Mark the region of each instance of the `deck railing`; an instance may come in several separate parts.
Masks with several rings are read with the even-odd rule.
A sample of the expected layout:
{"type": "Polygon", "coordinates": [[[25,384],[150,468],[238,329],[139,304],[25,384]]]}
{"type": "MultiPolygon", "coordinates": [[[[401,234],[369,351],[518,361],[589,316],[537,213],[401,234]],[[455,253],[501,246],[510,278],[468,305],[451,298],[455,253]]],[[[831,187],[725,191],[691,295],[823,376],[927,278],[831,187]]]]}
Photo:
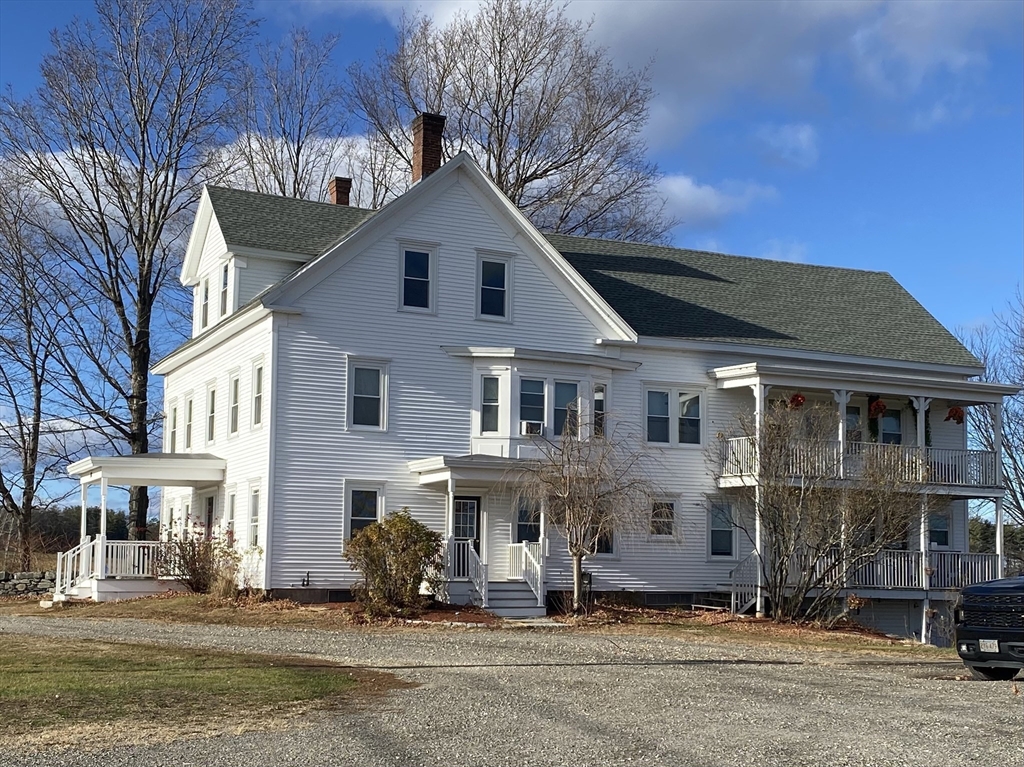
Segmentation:
{"type": "Polygon", "coordinates": [[[476,590],[480,606],[488,607],[487,584],[488,580],[487,565],[482,562],[475,548],[474,541],[461,539],[449,538],[447,550],[447,572],[449,580],[467,580],[471,581],[476,590]]]}
{"type": "MultiPolygon", "coordinates": [[[[998,487],[1000,482],[994,453],[990,451],[926,447],[923,452],[914,446],[859,442],[847,442],[845,451],[841,451],[839,440],[797,442],[789,449],[789,474],[795,477],[804,476],[856,479],[871,473],[908,482],[922,481],[932,485],[952,485],[978,487],[998,487]]],[[[756,441],[750,437],[738,437],[725,440],[722,459],[722,477],[727,478],[754,477],[757,467],[756,441]]]]}
{"type": "Polygon", "coordinates": [[[529,542],[523,544],[523,578],[530,587],[538,601],[538,606],[544,606],[545,602],[544,585],[544,569],[543,542],[529,542]]]}
{"type": "Polygon", "coordinates": [[[68,552],[58,552],[55,587],[55,594],[67,594],[70,589],[94,576],[95,556],[97,548],[95,540],[85,540],[68,552]]]}
{"type": "Polygon", "coordinates": [[[159,575],[157,566],[161,551],[170,548],[172,543],[158,541],[107,541],[105,548],[105,576],[109,578],[116,577],[135,577],[154,578],[159,575]]]}

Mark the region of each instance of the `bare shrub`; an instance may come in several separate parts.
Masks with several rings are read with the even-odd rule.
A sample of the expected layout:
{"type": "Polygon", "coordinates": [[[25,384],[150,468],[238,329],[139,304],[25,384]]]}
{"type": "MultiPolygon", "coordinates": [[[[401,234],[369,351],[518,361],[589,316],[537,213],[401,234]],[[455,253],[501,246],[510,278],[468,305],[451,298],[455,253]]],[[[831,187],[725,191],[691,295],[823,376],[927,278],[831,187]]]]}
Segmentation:
{"type": "Polygon", "coordinates": [[[237,595],[236,577],[239,560],[239,555],[226,540],[186,534],[170,540],[168,548],[162,551],[157,562],[157,573],[163,577],[172,577],[193,593],[229,597],[237,595]]]}

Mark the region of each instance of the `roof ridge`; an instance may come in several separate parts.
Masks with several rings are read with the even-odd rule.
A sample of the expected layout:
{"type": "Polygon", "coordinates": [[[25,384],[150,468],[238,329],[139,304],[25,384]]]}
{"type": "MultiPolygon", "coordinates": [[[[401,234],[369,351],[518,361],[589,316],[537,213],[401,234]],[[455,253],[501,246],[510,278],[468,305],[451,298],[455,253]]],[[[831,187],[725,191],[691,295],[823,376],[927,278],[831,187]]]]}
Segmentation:
{"type": "Polygon", "coordinates": [[[312,200],[284,195],[270,193],[215,184],[205,184],[206,188],[253,195],[287,201],[325,206],[332,208],[373,213],[380,209],[364,208],[357,206],[343,205],[317,200],[312,200]]]}

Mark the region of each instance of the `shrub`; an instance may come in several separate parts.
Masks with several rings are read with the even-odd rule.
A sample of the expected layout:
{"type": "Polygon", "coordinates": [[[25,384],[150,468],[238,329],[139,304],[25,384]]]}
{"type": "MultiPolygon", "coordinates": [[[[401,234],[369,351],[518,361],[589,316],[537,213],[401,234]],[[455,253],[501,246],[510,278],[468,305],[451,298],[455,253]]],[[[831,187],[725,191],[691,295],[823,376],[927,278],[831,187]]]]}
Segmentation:
{"type": "Polygon", "coordinates": [[[187,534],[170,540],[170,546],[163,550],[157,562],[157,571],[160,576],[172,577],[193,593],[207,594],[216,587],[218,596],[232,596],[236,593],[235,580],[239,559],[239,555],[227,541],[221,539],[187,534]]]}
{"type": "Polygon", "coordinates": [[[369,613],[390,615],[412,612],[423,606],[426,598],[420,593],[423,582],[435,593],[444,586],[443,567],[443,536],[412,518],[407,507],[358,532],[347,545],[344,555],[354,569],[361,573],[363,580],[353,588],[353,594],[369,613]]]}

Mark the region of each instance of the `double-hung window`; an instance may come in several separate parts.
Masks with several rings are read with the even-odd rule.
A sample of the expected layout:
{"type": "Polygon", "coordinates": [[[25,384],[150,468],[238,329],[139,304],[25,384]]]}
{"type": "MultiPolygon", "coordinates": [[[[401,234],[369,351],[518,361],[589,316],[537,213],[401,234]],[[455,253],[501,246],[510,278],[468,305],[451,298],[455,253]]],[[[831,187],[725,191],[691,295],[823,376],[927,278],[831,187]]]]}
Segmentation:
{"type": "Polygon", "coordinates": [[[387,364],[353,360],[349,367],[350,394],[349,399],[350,416],[349,425],[354,428],[386,430],[386,422],[387,364]]]}
{"type": "Polygon", "coordinates": [[[901,410],[886,409],[884,414],[880,420],[880,442],[884,444],[893,444],[898,445],[902,443],[901,410]]]}
{"type": "Polygon", "coordinates": [[[482,381],[481,408],[481,433],[487,433],[499,432],[499,378],[494,376],[483,376],[482,381]]]}
{"type": "Polygon", "coordinates": [[[208,392],[208,401],[206,431],[206,442],[214,442],[215,436],[216,397],[216,390],[212,388],[208,392]]]}
{"type": "Polygon", "coordinates": [[[227,315],[228,305],[229,268],[229,264],[225,264],[222,269],[222,276],[220,296],[220,316],[223,317],[227,315]]]}
{"type": "Polygon", "coordinates": [[[593,390],[593,421],[592,426],[593,436],[602,438],[605,434],[606,404],[607,389],[605,384],[595,384],[593,390]]]}
{"type": "Polygon", "coordinates": [[[257,365],[253,370],[252,399],[252,427],[260,426],[262,422],[263,387],[264,369],[262,365],[257,365]]]}
{"type": "Polygon", "coordinates": [[[645,392],[645,400],[647,435],[647,442],[671,445],[700,445],[702,440],[701,413],[701,396],[699,392],[686,389],[652,387],[645,392]]]}
{"type": "Polygon", "coordinates": [[[934,513],[929,515],[929,539],[931,547],[940,548],[948,548],[950,544],[950,518],[948,514],[942,513],[934,513]]]}
{"type": "Polygon", "coordinates": [[[520,421],[532,424],[543,424],[545,417],[545,381],[541,379],[530,379],[522,378],[520,382],[520,421]]]}
{"type": "Polygon", "coordinates": [[[652,507],[650,531],[651,535],[658,536],[670,536],[674,535],[674,503],[670,502],[655,502],[652,507]]]}
{"type": "Polygon", "coordinates": [[[193,400],[190,396],[185,402],[184,446],[187,449],[191,449],[192,445],[193,417],[193,400]]]}
{"type": "Polygon", "coordinates": [[[259,547],[260,496],[260,488],[253,488],[251,492],[250,505],[249,531],[249,548],[259,547]]]}
{"type": "Polygon", "coordinates": [[[578,384],[572,383],[556,382],[554,386],[554,434],[559,437],[567,430],[578,430],[578,384]]]}
{"type": "Polygon", "coordinates": [[[527,501],[522,501],[519,505],[517,518],[516,533],[516,543],[531,542],[539,542],[541,535],[541,513],[538,505],[527,501]]]}
{"type": "Polygon", "coordinates": [[[202,288],[201,309],[201,328],[205,329],[207,327],[209,319],[209,308],[210,290],[209,279],[204,279],[202,288]]]}
{"type": "Polygon", "coordinates": [[[509,282],[510,260],[501,258],[483,256],[479,261],[479,283],[478,312],[481,317],[493,319],[509,319],[510,314],[509,295],[509,282]]]}
{"type": "Polygon", "coordinates": [[[235,517],[236,493],[230,493],[227,497],[225,527],[225,531],[230,543],[233,543],[235,517]]]}
{"type": "Polygon", "coordinates": [[[240,385],[238,375],[233,375],[229,382],[229,434],[233,435],[237,434],[239,427],[239,403],[240,385]]]}
{"type": "Polygon", "coordinates": [[[177,406],[172,406],[170,410],[169,425],[169,453],[176,453],[177,441],[177,417],[178,411],[177,406]]]}
{"type": "Polygon", "coordinates": [[[845,421],[846,437],[848,443],[858,443],[862,441],[861,410],[859,405],[846,405],[845,421]]]}
{"type": "Polygon", "coordinates": [[[358,532],[379,520],[382,498],[382,494],[379,488],[373,487],[351,486],[348,492],[348,512],[347,539],[353,538],[358,532]]]}
{"type": "Polygon", "coordinates": [[[735,527],[733,519],[731,506],[725,502],[715,502],[711,504],[709,526],[709,549],[711,557],[736,558],[735,546],[735,527]]]}
{"type": "Polygon", "coordinates": [[[432,255],[429,251],[417,249],[402,249],[402,264],[401,305],[402,309],[408,309],[429,311],[433,309],[432,255]]]}

